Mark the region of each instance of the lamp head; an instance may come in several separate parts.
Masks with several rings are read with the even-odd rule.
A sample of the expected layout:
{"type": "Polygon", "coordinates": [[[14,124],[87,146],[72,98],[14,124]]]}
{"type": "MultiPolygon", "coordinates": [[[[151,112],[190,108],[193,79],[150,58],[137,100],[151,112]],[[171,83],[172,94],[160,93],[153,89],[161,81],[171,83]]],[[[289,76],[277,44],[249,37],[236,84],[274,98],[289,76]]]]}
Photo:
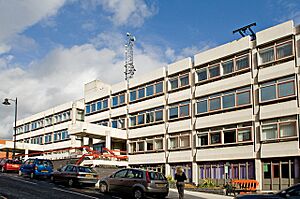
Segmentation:
{"type": "Polygon", "coordinates": [[[11,103],[10,103],[8,98],[5,98],[2,104],[5,105],[11,105],[11,103]]]}

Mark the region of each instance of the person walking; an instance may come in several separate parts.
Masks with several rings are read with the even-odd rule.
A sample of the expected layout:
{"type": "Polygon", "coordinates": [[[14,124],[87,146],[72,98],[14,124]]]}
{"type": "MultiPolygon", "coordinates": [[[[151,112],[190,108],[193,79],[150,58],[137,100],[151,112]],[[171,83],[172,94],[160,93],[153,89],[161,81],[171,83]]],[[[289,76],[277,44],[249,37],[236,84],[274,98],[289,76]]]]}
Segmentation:
{"type": "Polygon", "coordinates": [[[182,169],[182,167],[178,167],[177,166],[175,175],[176,185],[179,195],[179,199],[183,199],[184,197],[184,192],[185,182],[183,182],[187,179],[185,174],[182,169]]]}

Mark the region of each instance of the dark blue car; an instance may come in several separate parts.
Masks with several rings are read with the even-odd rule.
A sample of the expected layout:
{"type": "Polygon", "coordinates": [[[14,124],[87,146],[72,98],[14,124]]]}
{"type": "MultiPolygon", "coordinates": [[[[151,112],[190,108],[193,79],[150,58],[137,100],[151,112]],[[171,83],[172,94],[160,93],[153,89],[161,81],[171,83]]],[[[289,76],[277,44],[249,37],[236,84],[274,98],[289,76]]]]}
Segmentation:
{"type": "Polygon", "coordinates": [[[46,159],[28,159],[22,164],[19,171],[19,175],[27,175],[31,177],[29,178],[42,177],[50,177],[50,176],[53,171],[53,165],[51,161],[46,159]]]}

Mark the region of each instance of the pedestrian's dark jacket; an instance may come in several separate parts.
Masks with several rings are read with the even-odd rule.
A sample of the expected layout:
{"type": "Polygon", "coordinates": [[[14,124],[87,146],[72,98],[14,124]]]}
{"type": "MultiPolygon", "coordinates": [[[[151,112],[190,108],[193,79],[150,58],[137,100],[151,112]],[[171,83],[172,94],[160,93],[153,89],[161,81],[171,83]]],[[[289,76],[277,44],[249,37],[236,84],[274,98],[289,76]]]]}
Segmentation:
{"type": "Polygon", "coordinates": [[[183,182],[187,179],[185,174],[183,171],[182,175],[175,174],[175,180],[177,180],[177,182],[183,182]]]}

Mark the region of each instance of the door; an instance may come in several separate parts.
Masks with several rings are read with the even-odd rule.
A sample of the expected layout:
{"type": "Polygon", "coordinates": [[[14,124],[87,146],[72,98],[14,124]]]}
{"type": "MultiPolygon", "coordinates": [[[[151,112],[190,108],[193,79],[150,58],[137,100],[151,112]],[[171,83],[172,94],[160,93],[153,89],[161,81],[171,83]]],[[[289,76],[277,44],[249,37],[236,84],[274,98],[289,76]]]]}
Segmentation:
{"type": "Polygon", "coordinates": [[[109,181],[109,186],[111,191],[113,191],[124,192],[125,190],[125,179],[128,169],[125,169],[121,170],[117,172],[112,176],[110,177],[108,181],[109,181]]]}
{"type": "Polygon", "coordinates": [[[143,174],[144,172],[139,170],[133,169],[129,169],[124,180],[124,183],[125,191],[129,193],[132,193],[133,190],[132,189],[135,184],[138,184],[145,185],[144,177],[143,174]]]}

